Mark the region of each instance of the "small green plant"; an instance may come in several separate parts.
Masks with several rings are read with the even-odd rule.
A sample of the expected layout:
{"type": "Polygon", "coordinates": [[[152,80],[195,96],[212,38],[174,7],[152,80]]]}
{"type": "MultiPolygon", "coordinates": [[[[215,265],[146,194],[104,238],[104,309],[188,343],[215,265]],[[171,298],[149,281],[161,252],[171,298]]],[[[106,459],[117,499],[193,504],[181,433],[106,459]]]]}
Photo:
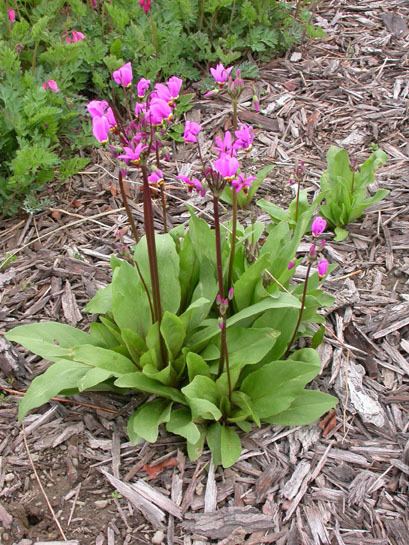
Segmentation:
{"type": "MultiPolygon", "coordinates": [[[[242,125],[240,135],[234,138],[225,134],[208,157],[203,154],[200,143],[202,126],[186,121],[183,137],[187,145],[196,147],[202,165],[196,176],[178,176],[188,189],[211,199],[213,211],[211,226],[192,211],[188,228],[181,226],[166,232],[166,200],[162,199],[165,233],[154,233],[152,191],[162,192],[167,177],[161,169],[168,134],[179,97],[182,80],[173,76],[165,84],[156,84],[151,93],[149,81],[143,78],[137,84],[138,98],[131,109],[135,116],[108,101],[91,101],[88,106],[96,139],[106,145],[121,165],[118,181],[136,242],[131,262],[112,257],[112,282],[96,294],[84,309],[98,317],[87,333],[63,324],[48,322],[20,326],[7,333],[7,337],[53,363],[43,374],[35,378],[19,406],[19,419],[57,394],[67,395],[94,390],[110,391],[130,395],[136,391],[148,397],[130,416],[127,429],[131,441],[157,441],[160,425],[185,439],[189,456],[195,461],[207,443],[215,463],[228,467],[236,462],[242,452],[238,430],[247,431],[263,422],[285,425],[310,424],[337,403],[331,395],[304,388],[320,371],[320,361],[315,348],[321,341],[324,318],[319,311],[333,300],[321,290],[321,283],[328,270],[328,260],[318,256],[323,249],[320,238],[327,222],[304,211],[293,226],[287,220],[269,227],[258,221],[244,228],[233,213],[232,225],[221,223],[219,214],[220,198],[228,185],[233,194],[246,193],[254,180],[241,172],[240,161],[252,138],[250,128],[242,125]],[[124,186],[127,164],[138,168],[143,188],[144,236],[140,236],[130,211],[124,186]],[[295,258],[301,237],[310,227],[314,241],[306,258],[307,277],[301,285],[291,282],[298,262],[295,258]],[[311,347],[298,349],[296,343],[301,336],[309,340],[311,347]]],[[[113,73],[113,79],[127,93],[133,79],[131,63],[127,63],[113,73]]],[[[219,86],[232,85],[231,70],[219,65],[212,75],[219,86]]]]}
{"type": "Polygon", "coordinates": [[[388,190],[382,189],[377,190],[371,197],[367,187],[374,182],[377,169],[386,163],[387,155],[381,149],[375,149],[364,163],[358,167],[357,162],[351,162],[346,150],[332,145],[327,154],[328,169],[322,175],[320,183],[321,188],[320,197],[324,202],[320,210],[322,215],[326,218],[336,234],[335,241],[342,241],[348,236],[347,225],[361,217],[367,208],[379,202],[388,194],[388,190]]]}

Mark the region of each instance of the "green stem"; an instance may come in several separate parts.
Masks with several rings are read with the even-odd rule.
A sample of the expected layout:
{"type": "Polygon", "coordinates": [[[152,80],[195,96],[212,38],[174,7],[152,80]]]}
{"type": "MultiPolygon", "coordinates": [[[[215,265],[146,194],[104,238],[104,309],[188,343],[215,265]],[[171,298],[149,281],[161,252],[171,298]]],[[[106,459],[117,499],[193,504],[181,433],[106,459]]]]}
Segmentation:
{"type": "Polygon", "coordinates": [[[150,22],[152,41],[152,43],[154,47],[156,55],[158,55],[159,51],[159,45],[157,27],[153,17],[152,12],[151,12],[149,16],[150,22]]]}
{"type": "Polygon", "coordinates": [[[351,192],[351,203],[353,200],[354,193],[355,177],[355,172],[353,169],[352,173],[352,177],[351,192]]]}
{"type": "Polygon", "coordinates": [[[204,20],[204,16],[205,0],[199,0],[199,9],[198,26],[199,30],[202,30],[204,20]]]}
{"type": "Polygon", "coordinates": [[[36,67],[37,55],[37,54],[39,43],[40,42],[36,41],[34,47],[32,59],[32,72],[34,72],[36,67]]]}
{"type": "Polygon", "coordinates": [[[303,315],[305,302],[307,291],[309,277],[312,265],[311,260],[308,264],[302,297],[301,303],[301,307],[299,313],[298,319],[293,334],[289,343],[288,344],[287,349],[284,355],[284,359],[288,357],[293,343],[294,343],[303,315]]]}
{"type": "Polygon", "coordinates": [[[237,233],[237,226],[238,200],[237,193],[233,187],[232,189],[232,226],[231,245],[229,263],[228,274],[227,287],[228,291],[232,286],[234,260],[235,256],[235,252],[237,233]]]}

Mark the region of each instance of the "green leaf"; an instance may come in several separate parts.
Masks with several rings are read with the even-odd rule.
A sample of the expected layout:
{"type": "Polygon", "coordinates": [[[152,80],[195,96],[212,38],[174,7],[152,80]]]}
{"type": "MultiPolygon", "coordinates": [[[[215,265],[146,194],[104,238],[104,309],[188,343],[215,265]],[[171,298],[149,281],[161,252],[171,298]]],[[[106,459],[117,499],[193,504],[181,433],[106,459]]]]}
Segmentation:
{"type": "Polygon", "coordinates": [[[175,359],[181,350],[186,334],[186,329],[182,319],[175,315],[167,311],[165,311],[163,315],[160,327],[160,330],[168,351],[171,360],[175,359]]]}
{"type": "Polygon", "coordinates": [[[187,441],[187,451],[190,461],[194,462],[195,461],[201,456],[203,449],[206,436],[206,434],[203,428],[204,427],[198,426],[200,434],[200,436],[199,440],[195,443],[194,444],[187,441]]]}
{"type": "Polygon", "coordinates": [[[178,435],[184,437],[187,441],[193,445],[197,443],[200,440],[201,436],[200,430],[196,424],[192,422],[192,416],[190,412],[187,408],[181,408],[171,412],[170,418],[166,426],[167,431],[178,435]]]}
{"type": "Polygon", "coordinates": [[[223,467],[226,468],[231,467],[239,459],[241,452],[241,442],[239,437],[237,433],[230,427],[222,426],[220,434],[220,446],[221,462],[223,467]]]}
{"type": "Polygon", "coordinates": [[[152,401],[144,404],[135,411],[134,411],[128,421],[128,434],[130,429],[132,430],[131,434],[141,437],[151,443],[157,442],[159,425],[163,423],[169,422],[171,415],[171,411],[172,403],[166,400],[160,399],[156,399],[152,401]]]}
{"type": "Polygon", "coordinates": [[[344,240],[348,237],[349,233],[348,230],[341,227],[335,227],[334,231],[336,236],[335,236],[334,240],[337,242],[340,242],[344,240]]]}
{"type": "Polygon", "coordinates": [[[93,298],[90,300],[84,308],[84,311],[95,314],[106,314],[111,311],[112,307],[112,284],[111,284],[97,291],[93,298]]]}
{"type": "MultiPolygon", "coordinates": [[[[137,271],[135,267],[126,262],[122,262],[120,266],[115,268],[113,272],[112,289],[112,313],[115,321],[120,329],[130,329],[136,331],[141,337],[145,337],[149,328],[152,324],[150,308],[146,293],[137,271]]],[[[143,272],[145,281],[147,281],[146,272],[143,272]]]]}
{"type": "Polygon", "coordinates": [[[25,395],[19,403],[18,416],[20,422],[29,411],[46,403],[53,397],[59,394],[65,390],[73,389],[77,389],[81,380],[89,370],[88,366],[80,363],[62,359],[52,365],[42,374],[33,380],[25,395]]]}
{"type": "Polygon", "coordinates": [[[179,403],[183,405],[187,404],[184,395],[175,388],[168,386],[166,386],[155,380],[148,377],[140,372],[136,372],[120,376],[115,382],[115,386],[122,388],[126,388],[135,389],[142,392],[156,395],[179,403]]]}
{"type": "Polygon", "coordinates": [[[107,370],[96,367],[95,368],[89,369],[87,373],[79,380],[78,387],[79,391],[83,391],[96,386],[99,384],[104,382],[113,376],[113,373],[107,370]]]}
{"type": "Polygon", "coordinates": [[[221,418],[222,414],[217,405],[219,404],[220,398],[219,392],[216,383],[211,378],[201,375],[196,375],[192,381],[181,390],[187,399],[192,412],[193,419],[219,420],[221,418]]]}
{"type": "Polygon", "coordinates": [[[210,371],[208,366],[203,358],[199,355],[193,352],[189,352],[186,357],[188,372],[189,382],[192,382],[197,375],[201,375],[205,376],[210,377],[210,371]]]}
{"type": "Polygon", "coordinates": [[[215,236],[214,231],[212,231],[206,221],[196,216],[196,211],[191,211],[191,216],[189,224],[189,237],[191,238],[194,249],[200,262],[202,262],[205,258],[212,263],[215,263],[215,236]]]}
{"type": "Polygon", "coordinates": [[[288,409],[280,413],[263,420],[269,423],[285,426],[303,425],[307,425],[312,423],[319,419],[322,415],[336,406],[338,400],[334,397],[325,393],[313,390],[305,390],[295,398],[288,409]]]}
{"type": "Polygon", "coordinates": [[[215,466],[219,466],[222,462],[221,451],[221,430],[222,426],[218,421],[208,427],[206,435],[206,441],[208,445],[212,455],[212,460],[215,466]]]}
{"type": "Polygon", "coordinates": [[[145,342],[143,338],[135,331],[130,329],[125,328],[121,330],[121,336],[126,345],[130,355],[135,363],[139,363],[139,360],[142,354],[147,351],[147,347],[145,342]]]}
{"type": "Polygon", "coordinates": [[[239,407],[239,411],[235,411],[232,416],[228,418],[228,422],[237,422],[241,421],[246,420],[250,417],[256,424],[258,426],[260,426],[260,420],[252,404],[251,400],[248,395],[243,392],[239,391],[234,391],[232,395],[232,401],[235,406],[239,407]]]}
{"type": "Polygon", "coordinates": [[[112,373],[113,376],[119,377],[119,376],[131,373],[135,370],[135,366],[133,362],[126,357],[119,353],[114,351],[91,345],[83,345],[73,349],[72,354],[72,359],[77,362],[84,363],[90,366],[106,370],[112,373]]]}
{"type": "Polygon", "coordinates": [[[240,277],[234,284],[234,302],[238,311],[242,310],[248,307],[253,303],[254,294],[257,284],[261,283],[262,275],[272,258],[270,254],[266,254],[257,259],[240,277]]]}
{"type": "MultiPolygon", "coordinates": [[[[176,314],[179,308],[181,300],[181,290],[179,280],[179,257],[176,250],[175,242],[170,234],[156,234],[155,237],[160,289],[161,303],[163,311],[168,311],[176,314]]],[[[144,235],[135,248],[134,257],[138,264],[150,292],[152,291],[151,284],[149,261],[147,249],[146,237],[144,235]]]]}
{"type": "Polygon", "coordinates": [[[90,336],[84,332],[67,325],[53,322],[39,322],[41,323],[18,326],[8,332],[5,336],[7,340],[17,342],[27,349],[40,356],[51,361],[55,361],[59,358],[70,355],[73,347],[85,344],[89,344],[91,340],[90,336]]]}
{"type": "Polygon", "coordinates": [[[90,332],[91,344],[95,346],[99,346],[103,348],[110,349],[115,349],[118,345],[118,338],[112,333],[110,329],[103,324],[99,322],[95,322],[90,325],[90,332]]]}

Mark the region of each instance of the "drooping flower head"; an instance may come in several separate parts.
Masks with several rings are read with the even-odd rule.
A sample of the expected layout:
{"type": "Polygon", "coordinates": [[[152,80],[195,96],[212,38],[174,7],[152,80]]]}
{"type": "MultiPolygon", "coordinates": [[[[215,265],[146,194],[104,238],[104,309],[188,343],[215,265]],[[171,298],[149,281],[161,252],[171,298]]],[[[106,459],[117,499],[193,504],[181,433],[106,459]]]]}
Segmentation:
{"type": "Polygon", "coordinates": [[[241,191],[242,190],[246,193],[251,186],[251,185],[256,178],[255,176],[250,176],[246,177],[242,174],[239,174],[237,178],[233,179],[231,183],[233,188],[237,193],[241,191]]]}
{"type": "Polygon", "coordinates": [[[179,98],[180,92],[183,82],[184,81],[176,76],[173,76],[168,80],[167,85],[173,101],[175,101],[179,98]]]}
{"type": "Polygon", "coordinates": [[[314,237],[317,237],[321,235],[325,230],[327,223],[325,219],[319,216],[318,216],[313,220],[311,230],[314,237]]]}
{"type": "Polygon", "coordinates": [[[151,98],[158,98],[167,102],[171,107],[179,97],[180,91],[183,81],[175,76],[173,76],[168,80],[167,84],[161,83],[156,84],[151,98]]]}
{"type": "Polygon", "coordinates": [[[143,78],[142,78],[138,81],[137,86],[137,90],[138,98],[142,99],[145,95],[150,86],[150,80],[143,78]]]}
{"type": "Polygon", "coordinates": [[[147,113],[148,121],[153,125],[158,126],[162,124],[164,120],[168,121],[172,119],[173,115],[172,109],[166,101],[159,98],[155,98],[151,101],[149,109],[147,113]]]}
{"type": "Polygon", "coordinates": [[[119,85],[125,88],[129,87],[131,85],[133,77],[132,66],[130,62],[128,62],[121,67],[117,70],[113,72],[112,76],[114,81],[119,85]]]}
{"type": "Polygon", "coordinates": [[[192,121],[187,120],[185,126],[183,138],[184,137],[185,144],[186,143],[196,143],[198,140],[198,135],[202,129],[201,125],[193,121],[192,121]]]}
{"type": "Polygon", "coordinates": [[[206,193],[206,190],[203,184],[196,178],[189,178],[188,176],[182,175],[178,175],[177,178],[179,179],[187,185],[190,191],[194,190],[199,193],[200,197],[204,197],[206,193]]]}
{"type": "Polygon", "coordinates": [[[105,116],[95,116],[92,120],[92,128],[94,137],[101,143],[104,144],[108,142],[110,130],[110,126],[108,121],[105,116]]]}
{"type": "Polygon", "coordinates": [[[85,39],[85,35],[82,32],[73,30],[72,32],[67,34],[66,39],[66,43],[70,44],[79,42],[84,40],[85,39]]]}
{"type": "Polygon", "coordinates": [[[42,84],[42,88],[45,90],[49,89],[50,90],[55,93],[59,92],[59,90],[60,90],[56,81],[54,80],[48,80],[42,84]]]}
{"type": "Polygon", "coordinates": [[[318,262],[317,270],[318,268],[318,275],[321,277],[323,277],[327,274],[329,266],[327,259],[323,258],[318,262]]]}
{"type": "Polygon", "coordinates": [[[124,146],[124,154],[118,155],[118,159],[122,159],[125,163],[135,165],[139,165],[141,159],[141,155],[147,148],[147,146],[141,143],[140,143],[133,147],[124,146]]]}
{"type": "Polygon", "coordinates": [[[103,100],[101,101],[93,100],[88,103],[87,109],[92,119],[99,117],[105,117],[108,122],[110,128],[116,127],[117,123],[114,114],[107,101],[103,100]]]}
{"type": "Polygon", "coordinates": [[[163,183],[164,181],[164,175],[162,171],[158,169],[157,170],[152,172],[148,177],[148,181],[153,185],[159,185],[163,183]]]}
{"type": "Polygon", "coordinates": [[[15,22],[16,18],[16,13],[14,9],[11,8],[7,10],[7,14],[9,22],[12,24],[15,22]]]}
{"type": "Polygon", "coordinates": [[[213,164],[214,168],[219,175],[227,181],[232,181],[235,176],[237,172],[239,167],[239,163],[236,157],[230,156],[226,154],[222,154],[213,164]]]}
{"type": "Polygon", "coordinates": [[[151,0],[139,0],[139,4],[143,9],[146,14],[150,11],[151,7],[151,0]]]}
{"type": "Polygon", "coordinates": [[[221,87],[223,87],[227,81],[229,77],[233,67],[225,68],[222,63],[220,63],[214,68],[210,68],[210,72],[213,78],[217,84],[221,87]]]}
{"type": "Polygon", "coordinates": [[[239,129],[235,131],[236,140],[234,144],[234,149],[239,150],[237,149],[242,149],[247,151],[251,148],[254,138],[254,134],[252,129],[253,128],[246,124],[240,124],[239,129]]]}
{"type": "Polygon", "coordinates": [[[226,154],[233,155],[234,153],[233,140],[230,131],[226,131],[224,134],[223,138],[219,136],[218,135],[215,139],[215,144],[214,146],[216,150],[219,154],[226,154]]]}

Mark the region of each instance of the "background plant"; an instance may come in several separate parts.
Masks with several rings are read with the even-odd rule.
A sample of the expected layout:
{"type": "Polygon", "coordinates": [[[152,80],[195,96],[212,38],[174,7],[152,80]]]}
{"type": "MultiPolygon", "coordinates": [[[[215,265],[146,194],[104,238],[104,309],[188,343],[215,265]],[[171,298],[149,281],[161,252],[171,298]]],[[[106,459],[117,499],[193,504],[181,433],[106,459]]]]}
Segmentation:
{"type": "MultiPolygon", "coordinates": [[[[312,344],[317,344],[316,327],[324,318],[317,311],[329,301],[319,288],[328,266],[319,261],[317,273],[311,274],[317,259],[318,249],[309,251],[307,279],[303,285],[290,285],[295,266],[287,260],[296,253],[297,244],[284,256],[277,253],[279,242],[291,229],[288,223],[279,224],[281,235],[273,229],[265,238],[265,225],[258,221],[245,228],[237,224],[234,231],[219,221],[219,198],[228,184],[235,193],[245,192],[254,180],[240,172],[240,154],[253,142],[250,127],[241,126],[241,132],[233,138],[227,133],[216,142],[210,156],[203,156],[199,142],[201,127],[193,122],[185,123],[184,138],[188,145],[196,145],[201,162],[200,179],[193,177],[178,176],[186,186],[204,196],[208,192],[213,202],[213,229],[193,213],[188,228],[180,226],[167,233],[155,234],[152,211],[152,189],[163,186],[167,177],[160,169],[166,138],[180,94],[181,80],[173,76],[166,84],[157,84],[150,93],[150,82],[144,79],[137,83],[137,98],[132,107],[133,114],[105,101],[93,101],[87,106],[92,118],[94,134],[122,164],[119,181],[127,210],[127,197],[122,187],[127,165],[137,166],[143,186],[144,224],[145,235],[141,238],[133,219],[129,217],[137,242],[131,263],[112,257],[113,282],[97,293],[85,309],[99,316],[86,333],[62,324],[48,322],[17,327],[6,336],[54,363],[44,374],[34,379],[19,407],[20,418],[58,393],[67,394],[96,389],[127,393],[136,391],[150,396],[130,415],[128,433],[132,441],[156,441],[161,423],[168,431],[185,437],[190,458],[197,459],[206,441],[215,463],[228,467],[240,457],[241,443],[236,428],[247,430],[264,422],[292,425],[310,423],[336,404],[333,397],[304,387],[319,373],[319,358],[314,348],[295,349],[294,343],[299,335],[313,337],[312,344]]],[[[125,95],[132,89],[132,66],[127,63],[112,75],[125,95]]],[[[325,221],[318,217],[312,224],[312,234],[317,239],[324,231],[325,221]]],[[[227,73],[227,81],[216,80],[219,85],[231,84],[230,70],[220,66],[220,74],[227,73]]],[[[312,218],[300,215],[304,225],[293,231],[299,235],[312,218]]]]}
{"type": "Polygon", "coordinates": [[[379,189],[371,196],[367,188],[374,183],[377,169],[387,162],[387,155],[381,149],[376,149],[362,165],[358,166],[357,161],[351,161],[346,150],[332,145],[327,154],[327,169],[323,174],[320,181],[320,198],[325,201],[320,210],[322,215],[328,220],[336,235],[335,241],[342,241],[349,235],[345,226],[361,217],[366,209],[382,200],[389,192],[384,189],[379,189]]]}

